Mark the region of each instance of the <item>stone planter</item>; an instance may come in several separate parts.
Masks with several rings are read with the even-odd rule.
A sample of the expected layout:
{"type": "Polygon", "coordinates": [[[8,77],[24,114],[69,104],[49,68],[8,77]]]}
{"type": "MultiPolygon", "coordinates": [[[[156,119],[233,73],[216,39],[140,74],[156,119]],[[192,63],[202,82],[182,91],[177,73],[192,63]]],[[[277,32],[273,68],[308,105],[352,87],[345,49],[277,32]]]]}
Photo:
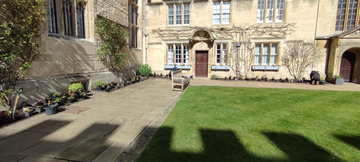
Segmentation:
{"type": "Polygon", "coordinates": [[[333,79],[333,84],[338,85],[343,85],[344,81],[344,79],[334,78],[333,79]]]}

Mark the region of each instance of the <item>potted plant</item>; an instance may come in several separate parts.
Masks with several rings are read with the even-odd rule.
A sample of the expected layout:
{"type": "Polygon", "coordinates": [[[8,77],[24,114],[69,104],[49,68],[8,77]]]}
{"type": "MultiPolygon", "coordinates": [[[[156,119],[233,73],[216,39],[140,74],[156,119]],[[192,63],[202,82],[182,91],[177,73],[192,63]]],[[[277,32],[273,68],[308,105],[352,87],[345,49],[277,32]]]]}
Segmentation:
{"type": "Polygon", "coordinates": [[[55,103],[60,103],[61,99],[60,97],[56,97],[54,101],[52,102],[55,103]]]}
{"type": "Polygon", "coordinates": [[[96,80],[94,83],[96,87],[96,91],[102,91],[104,86],[107,84],[105,83],[104,82],[100,80],[96,80]]]}
{"type": "Polygon", "coordinates": [[[73,101],[75,99],[75,95],[74,92],[70,92],[72,93],[68,93],[71,95],[67,98],[67,104],[70,105],[73,101]]]}
{"type": "Polygon", "coordinates": [[[226,76],[224,79],[227,80],[228,80],[226,76]]]}
{"type": "Polygon", "coordinates": [[[44,108],[45,110],[46,115],[51,115],[55,114],[57,109],[59,105],[58,103],[55,103],[48,105],[44,108]]]}
{"type": "Polygon", "coordinates": [[[132,77],[131,82],[133,84],[135,84],[135,77],[136,76],[132,77]]]}
{"type": "Polygon", "coordinates": [[[26,109],[24,112],[25,117],[29,117],[33,114],[32,113],[31,109],[26,109]]]}
{"type": "Polygon", "coordinates": [[[343,85],[344,81],[343,77],[336,75],[334,75],[333,80],[333,84],[338,85],[343,85]]]}
{"type": "Polygon", "coordinates": [[[230,81],[232,78],[230,74],[229,79],[230,81]]]}
{"type": "Polygon", "coordinates": [[[35,109],[36,112],[41,113],[42,112],[42,108],[44,107],[40,106],[36,106],[35,109]]]}
{"type": "Polygon", "coordinates": [[[325,79],[323,78],[320,79],[320,84],[323,85],[325,85],[325,79]]]}
{"type": "Polygon", "coordinates": [[[64,91],[61,96],[61,100],[63,103],[67,102],[67,98],[68,96],[64,91]]]}
{"type": "Polygon", "coordinates": [[[121,81],[121,85],[123,88],[126,84],[125,85],[125,80],[123,80],[121,81]]]}
{"type": "Polygon", "coordinates": [[[154,72],[153,77],[156,77],[156,72],[154,72]]]}
{"type": "Polygon", "coordinates": [[[211,77],[211,80],[215,80],[216,76],[214,73],[211,77]]]}
{"type": "Polygon", "coordinates": [[[109,86],[108,85],[105,89],[105,92],[110,92],[111,87],[109,86]]]}
{"type": "Polygon", "coordinates": [[[58,95],[59,94],[54,93],[50,93],[49,98],[50,96],[51,101],[54,101],[58,95]]]}
{"type": "Polygon", "coordinates": [[[86,92],[82,92],[80,96],[81,96],[82,99],[87,99],[87,93],[86,92]]]}
{"type": "Polygon", "coordinates": [[[80,94],[84,89],[83,84],[79,83],[74,83],[70,85],[68,89],[69,91],[73,91],[75,93],[80,94]]]}

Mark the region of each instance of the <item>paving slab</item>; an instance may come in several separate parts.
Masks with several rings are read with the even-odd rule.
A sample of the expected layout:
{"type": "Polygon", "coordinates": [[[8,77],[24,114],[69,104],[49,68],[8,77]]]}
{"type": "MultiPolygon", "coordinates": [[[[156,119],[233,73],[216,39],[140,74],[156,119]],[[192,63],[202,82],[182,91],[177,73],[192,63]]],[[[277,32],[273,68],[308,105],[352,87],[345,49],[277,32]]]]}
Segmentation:
{"type": "Polygon", "coordinates": [[[0,162],[11,162],[18,161],[27,157],[26,155],[10,154],[0,153],[0,162]]]}
{"type": "Polygon", "coordinates": [[[145,127],[151,122],[151,120],[145,119],[136,119],[129,124],[130,126],[145,127]]]}
{"type": "Polygon", "coordinates": [[[140,133],[144,128],[145,127],[132,126],[126,125],[128,126],[121,127],[120,129],[116,129],[107,136],[104,138],[109,140],[126,141],[133,141],[140,133]]]}
{"type": "Polygon", "coordinates": [[[24,159],[19,161],[20,162],[67,162],[67,160],[63,160],[50,158],[43,157],[33,156],[29,156],[24,159]]]}
{"type": "Polygon", "coordinates": [[[0,141],[0,153],[6,153],[15,154],[20,152],[42,141],[42,138],[48,135],[49,134],[35,132],[25,131],[0,141]]]}
{"type": "Polygon", "coordinates": [[[117,159],[124,151],[130,144],[130,142],[120,141],[116,141],[99,156],[92,162],[112,162],[117,160],[117,159]]]}
{"type": "Polygon", "coordinates": [[[93,160],[101,154],[109,147],[114,143],[112,141],[94,138],[88,138],[84,140],[71,147],[65,151],[56,156],[56,158],[69,160],[78,161],[91,161],[93,160]]]}
{"type": "Polygon", "coordinates": [[[48,137],[47,137],[41,142],[19,153],[19,154],[24,155],[32,155],[46,157],[53,158],[70,147],[85,139],[86,137],[77,136],[71,135],[73,136],[59,135],[52,135],[48,137]]]}
{"type": "Polygon", "coordinates": [[[128,125],[130,123],[134,120],[136,119],[132,118],[125,118],[117,117],[115,118],[108,123],[109,124],[115,125],[122,126],[128,125]]]}

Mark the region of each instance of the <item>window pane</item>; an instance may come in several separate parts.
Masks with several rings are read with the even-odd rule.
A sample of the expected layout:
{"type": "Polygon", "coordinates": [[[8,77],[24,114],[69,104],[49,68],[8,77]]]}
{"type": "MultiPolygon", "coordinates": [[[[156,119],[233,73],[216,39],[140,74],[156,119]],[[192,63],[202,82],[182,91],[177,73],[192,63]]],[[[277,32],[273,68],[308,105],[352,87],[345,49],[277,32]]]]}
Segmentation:
{"type": "Polygon", "coordinates": [[[184,24],[189,24],[190,13],[189,8],[189,4],[185,4],[184,7],[184,24]]]}
{"type": "Polygon", "coordinates": [[[336,24],[336,29],[334,30],[339,31],[343,31],[343,28],[345,16],[346,0],[339,0],[338,5],[337,17],[336,24]]]}
{"type": "Polygon", "coordinates": [[[284,1],[286,0],[277,0],[277,6],[276,21],[278,22],[282,22],[284,18],[284,1]]]}
{"type": "Polygon", "coordinates": [[[267,65],[268,63],[269,48],[269,45],[267,44],[265,45],[264,43],[263,47],[262,60],[262,65],[267,65]]]}
{"type": "Polygon", "coordinates": [[[256,44],[255,47],[255,54],[254,61],[254,65],[259,65],[260,63],[260,54],[261,44],[256,44]]]}
{"type": "Polygon", "coordinates": [[[349,7],[348,17],[347,26],[347,30],[351,29],[351,28],[355,27],[355,25],[357,10],[358,0],[350,0],[349,7]]]}
{"type": "Polygon", "coordinates": [[[222,51],[222,65],[226,65],[226,61],[227,51],[227,47],[226,49],[227,45],[225,44],[223,44],[222,51]]]}
{"type": "Polygon", "coordinates": [[[229,24],[230,22],[230,2],[223,2],[222,17],[223,15],[222,19],[222,23],[225,24],[229,24]]]}
{"type": "Polygon", "coordinates": [[[277,50],[277,45],[276,44],[272,44],[271,48],[271,52],[270,65],[275,65],[276,64],[277,50]]]}
{"type": "Polygon", "coordinates": [[[70,1],[71,0],[63,0],[63,11],[64,23],[64,27],[65,35],[71,36],[73,35],[72,30],[72,7],[71,7],[72,5],[70,1]]]}
{"type": "Polygon", "coordinates": [[[173,25],[174,23],[174,6],[172,5],[170,6],[168,6],[168,25],[173,25]]]}
{"type": "Polygon", "coordinates": [[[176,5],[176,25],[181,25],[182,21],[182,15],[181,14],[182,10],[182,6],[180,5],[176,5]]]}
{"type": "Polygon", "coordinates": [[[213,3],[213,24],[220,24],[220,2],[216,3],[213,3]]]}
{"type": "Polygon", "coordinates": [[[274,18],[274,1],[276,0],[267,0],[267,14],[266,21],[269,22],[273,22],[274,18]]]}
{"type": "Polygon", "coordinates": [[[187,46],[184,45],[183,48],[184,46],[183,51],[183,62],[184,64],[188,64],[189,54],[188,55],[188,50],[187,46]]]}
{"type": "Polygon", "coordinates": [[[76,7],[77,9],[77,25],[78,37],[81,38],[85,38],[85,30],[84,23],[85,25],[84,20],[84,7],[80,4],[82,3],[78,3],[76,7]]]}
{"type": "Polygon", "coordinates": [[[168,64],[174,64],[173,53],[173,45],[168,45],[168,64]]]}
{"type": "Polygon", "coordinates": [[[221,44],[217,44],[216,47],[216,64],[220,64],[221,52],[221,44]]]}
{"type": "Polygon", "coordinates": [[[258,4],[257,15],[257,22],[264,22],[264,18],[265,4],[265,0],[258,0],[258,4]]]}
{"type": "Polygon", "coordinates": [[[175,55],[176,59],[175,57],[175,63],[180,64],[181,62],[181,45],[176,45],[175,48],[176,48],[175,51],[175,55]]]}
{"type": "Polygon", "coordinates": [[[48,32],[51,33],[58,33],[57,26],[56,12],[56,8],[55,1],[53,0],[48,0],[46,11],[47,17],[47,24],[48,32]]]}

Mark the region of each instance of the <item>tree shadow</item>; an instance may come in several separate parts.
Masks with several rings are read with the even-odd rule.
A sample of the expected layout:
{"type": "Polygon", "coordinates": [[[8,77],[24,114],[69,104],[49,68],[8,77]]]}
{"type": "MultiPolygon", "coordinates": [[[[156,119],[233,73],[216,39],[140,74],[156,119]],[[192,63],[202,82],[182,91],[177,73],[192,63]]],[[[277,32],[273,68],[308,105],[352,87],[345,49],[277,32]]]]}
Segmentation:
{"type": "Polygon", "coordinates": [[[347,136],[343,135],[333,135],[337,138],[341,140],[349,145],[350,145],[358,149],[359,151],[360,149],[360,136],[356,135],[351,135],[347,136]]]}
{"type": "Polygon", "coordinates": [[[280,149],[288,155],[289,161],[314,161],[318,162],[325,161],[342,161],[337,157],[331,154],[319,146],[315,144],[306,138],[300,135],[296,134],[285,133],[273,132],[263,132],[264,135],[273,142],[280,149]]]}

